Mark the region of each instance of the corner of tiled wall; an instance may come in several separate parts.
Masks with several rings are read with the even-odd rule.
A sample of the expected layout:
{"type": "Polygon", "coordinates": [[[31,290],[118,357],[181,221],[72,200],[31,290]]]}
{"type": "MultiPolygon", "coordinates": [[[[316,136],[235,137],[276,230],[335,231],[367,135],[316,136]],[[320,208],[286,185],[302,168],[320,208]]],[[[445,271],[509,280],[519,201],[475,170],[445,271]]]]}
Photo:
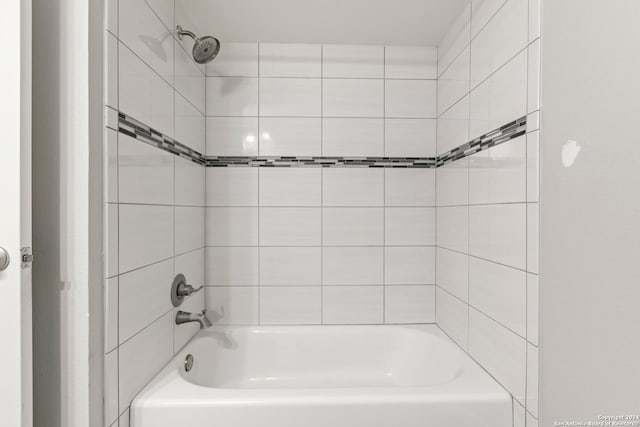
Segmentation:
{"type": "MultiPolygon", "coordinates": [[[[170,290],[174,275],[183,272],[192,285],[204,285],[204,221],[205,173],[204,166],[164,150],[142,137],[121,132],[120,115],[125,115],[200,153],[205,150],[205,69],[192,61],[188,50],[175,39],[173,33],[174,21],[182,19],[183,9],[170,0],[161,1],[147,0],[106,0],[105,29],[105,130],[104,138],[105,166],[105,364],[105,426],[128,427],[130,401],[198,330],[194,324],[175,326],[174,321],[175,310],[170,301],[170,290]]],[[[204,294],[199,292],[186,300],[180,308],[187,311],[201,311],[204,307],[204,294]]]]}
{"type": "Polygon", "coordinates": [[[527,117],[526,131],[518,137],[439,167],[436,173],[437,226],[436,297],[437,324],[495,378],[513,397],[514,426],[537,426],[538,340],[538,207],[538,150],[540,11],[540,0],[473,0],[439,45],[438,116],[437,154],[441,155],[516,119],[527,117]]]}

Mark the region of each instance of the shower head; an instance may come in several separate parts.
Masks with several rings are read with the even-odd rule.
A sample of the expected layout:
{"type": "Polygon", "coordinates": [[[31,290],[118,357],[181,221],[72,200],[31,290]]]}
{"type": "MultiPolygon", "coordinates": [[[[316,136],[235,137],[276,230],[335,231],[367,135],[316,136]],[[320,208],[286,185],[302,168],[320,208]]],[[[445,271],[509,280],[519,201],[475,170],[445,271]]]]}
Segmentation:
{"type": "Polygon", "coordinates": [[[194,41],[194,46],[192,52],[194,60],[199,64],[205,64],[211,61],[218,55],[220,48],[220,41],[216,38],[211,36],[197,37],[193,32],[183,29],[179,24],[176,29],[178,37],[181,41],[184,35],[191,37],[194,41]]]}

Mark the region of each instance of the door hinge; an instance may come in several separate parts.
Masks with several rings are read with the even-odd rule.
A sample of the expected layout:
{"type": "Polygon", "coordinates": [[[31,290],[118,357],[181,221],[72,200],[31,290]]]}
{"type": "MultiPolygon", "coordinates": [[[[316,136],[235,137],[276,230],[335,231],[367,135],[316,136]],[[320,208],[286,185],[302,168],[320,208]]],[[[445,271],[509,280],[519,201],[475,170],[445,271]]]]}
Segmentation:
{"type": "Polygon", "coordinates": [[[33,263],[34,258],[31,247],[23,247],[25,248],[21,248],[21,259],[22,263],[21,265],[23,269],[26,268],[30,268],[32,263],[33,263]]]}

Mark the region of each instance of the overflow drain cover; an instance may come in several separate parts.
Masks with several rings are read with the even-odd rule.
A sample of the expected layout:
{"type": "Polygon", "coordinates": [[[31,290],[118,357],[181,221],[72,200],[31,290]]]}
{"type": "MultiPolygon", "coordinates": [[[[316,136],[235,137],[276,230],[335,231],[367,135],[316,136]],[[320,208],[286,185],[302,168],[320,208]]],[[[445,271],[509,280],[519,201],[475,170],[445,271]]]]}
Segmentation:
{"type": "Polygon", "coordinates": [[[185,359],[184,364],[185,371],[188,372],[193,368],[194,360],[194,356],[193,358],[192,354],[188,354],[185,359]]]}

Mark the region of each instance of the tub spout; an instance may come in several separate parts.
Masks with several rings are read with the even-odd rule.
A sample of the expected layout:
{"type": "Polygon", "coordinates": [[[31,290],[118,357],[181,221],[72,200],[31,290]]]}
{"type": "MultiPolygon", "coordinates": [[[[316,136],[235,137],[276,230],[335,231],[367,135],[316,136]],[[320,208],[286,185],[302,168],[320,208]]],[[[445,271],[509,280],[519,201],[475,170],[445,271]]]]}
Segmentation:
{"type": "Polygon", "coordinates": [[[178,325],[190,322],[198,322],[201,329],[205,329],[212,326],[212,322],[207,318],[205,309],[200,313],[192,313],[181,311],[176,312],[175,323],[178,325]]]}

